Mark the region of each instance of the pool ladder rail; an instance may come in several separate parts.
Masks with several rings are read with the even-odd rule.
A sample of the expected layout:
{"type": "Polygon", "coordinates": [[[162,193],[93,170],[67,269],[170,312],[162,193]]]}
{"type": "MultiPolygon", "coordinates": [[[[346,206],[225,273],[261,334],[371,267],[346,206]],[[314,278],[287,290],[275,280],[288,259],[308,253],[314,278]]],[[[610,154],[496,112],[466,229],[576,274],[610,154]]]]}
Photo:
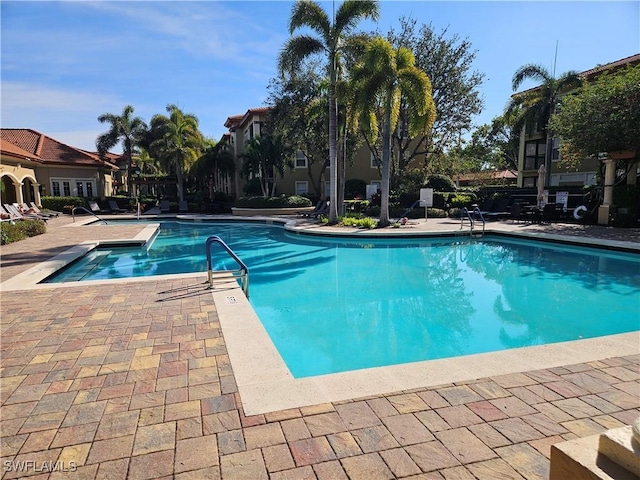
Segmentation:
{"type": "Polygon", "coordinates": [[[471,213],[467,207],[463,207],[461,210],[461,224],[460,229],[462,229],[465,220],[469,220],[470,226],[470,236],[476,234],[474,229],[476,221],[480,220],[482,223],[482,231],[478,233],[482,238],[484,235],[486,222],[480,209],[475,205],[471,211],[471,213]]]}
{"type": "Polygon", "coordinates": [[[211,250],[212,244],[217,243],[227,252],[240,267],[238,270],[216,270],[215,272],[229,275],[229,277],[219,276],[215,278],[229,278],[240,279],[241,287],[246,297],[249,298],[249,273],[248,268],[245,264],[220,237],[215,235],[207,238],[205,247],[206,249],[207,267],[209,288],[213,289],[214,275],[214,271],[212,267],[211,250]]]}
{"type": "Polygon", "coordinates": [[[79,210],[87,213],[93,216],[106,225],[108,224],[106,220],[100,217],[91,211],[86,208],[82,206],[74,206],[71,212],[73,220],[74,223],[75,221],[75,214],[76,210],[79,210]]]}

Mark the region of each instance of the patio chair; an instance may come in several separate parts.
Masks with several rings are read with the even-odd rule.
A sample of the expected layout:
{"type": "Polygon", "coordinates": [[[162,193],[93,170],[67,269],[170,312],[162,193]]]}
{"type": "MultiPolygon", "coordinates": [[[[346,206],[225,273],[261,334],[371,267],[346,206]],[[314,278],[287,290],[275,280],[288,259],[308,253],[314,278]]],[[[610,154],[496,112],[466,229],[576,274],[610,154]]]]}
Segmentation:
{"type": "Polygon", "coordinates": [[[96,201],[90,200],[89,199],[88,203],[90,211],[95,214],[101,214],[110,213],[110,210],[106,210],[102,209],[101,208],[96,201]]]}
{"type": "Polygon", "coordinates": [[[179,202],[179,212],[188,212],[188,202],[185,200],[183,200],[179,202]]]}
{"type": "Polygon", "coordinates": [[[48,219],[34,213],[25,213],[21,212],[18,208],[13,205],[9,204],[4,204],[5,210],[15,219],[43,220],[45,223],[48,219]]]}
{"type": "Polygon", "coordinates": [[[18,219],[20,218],[13,215],[13,214],[9,212],[1,205],[0,206],[0,220],[3,222],[13,222],[18,219]]]}
{"type": "Polygon", "coordinates": [[[128,211],[125,209],[120,208],[115,200],[112,199],[108,201],[109,207],[111,211],[111,213],[122,213],[128,211]]]}
{"type": "Polygon", "coordinates": [[[160,203],[160,212],[162,213],[166,213],[170,212],[170,204],[168,200],[161,200],[160,203]]]}
{"type": "Polygon", "coordinates": [[[36,213],[52,217],[57,217],[62,213],[57,211],[49,210],[46,212],[42,211],[34,202],[30,202],[31,207],[36,213]]]}
{"type": "Polygon", "coordinates": [[[301,211],[297,212],[299,216],[306,217],[311,217],[320,211],[321,211],[325,203],[325,201],[323,200],[319,200],[316,204],[314,210],[310,211],[301,211]]]}
{"type": "Polygon", "coordinates": [[[320,217],[320,216],[328,213],[329,211],[329,202],[325,200],[318,211],[313,213],[310,217],[316,219],[320,217]]]}
{"type": "Polygon", "coordinates": [[[553,222],[558,220],[558,214],[557,209],[555,203],[548,203],[544,205],[542,212],[542,222],[549,223],[553,222]]]}

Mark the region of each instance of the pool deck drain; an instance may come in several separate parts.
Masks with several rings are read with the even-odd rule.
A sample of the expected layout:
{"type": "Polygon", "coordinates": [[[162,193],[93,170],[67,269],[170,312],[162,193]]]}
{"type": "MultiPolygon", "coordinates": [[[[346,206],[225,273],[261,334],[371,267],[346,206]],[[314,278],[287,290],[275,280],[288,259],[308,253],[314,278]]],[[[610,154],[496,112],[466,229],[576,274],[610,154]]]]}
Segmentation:
{"type": "MultiPolygon", "coordinates": [[[[558,367],[528,366],[526,354],[513,359],[517,372],[484,376],[473,380],[457,382],[458,368],[440,368],[441,384],[394,392],[332,402],[317,396],[312,405],[251,415],[243,407],[245,368],[234,359],[233,337],[243,338],[248,356],[254,354],[249,331],[243,337],[242,324],[227,333],[228,309],[244,321],[242,292],[219,285],[211,292],[204,275],[9,291],[2,291],[0,401],[0,441],[4,478],[69,478],[70,472],[36,472],[34,466],[57,461],[59,468],[73,468],[78,478],[274,478],[402,478],[418,475],[422,478],[548,478],[550,444],[591,435],[627,424],[640,415],[640,344],[635,333],[626,338],[603,337],[603,350],[594,354],[594,345],[568,344],[558,367]],[[226,303],[225,297],[236,297],[237,304],[226,303]],[[587,353],[601,359],[587,361],[587,353]]],[[[2,247],[2,282],[79,242],[75,228],[72,242],[64,219],[53,219],[45,235],[2,247]]],[[[85,240],[136,236],[136,226],[126,226],[130,231],[86,226],[85,240]]],[[[638,244],[638,232],[603,228],[602,235],[611,240],[638,244]]]]}

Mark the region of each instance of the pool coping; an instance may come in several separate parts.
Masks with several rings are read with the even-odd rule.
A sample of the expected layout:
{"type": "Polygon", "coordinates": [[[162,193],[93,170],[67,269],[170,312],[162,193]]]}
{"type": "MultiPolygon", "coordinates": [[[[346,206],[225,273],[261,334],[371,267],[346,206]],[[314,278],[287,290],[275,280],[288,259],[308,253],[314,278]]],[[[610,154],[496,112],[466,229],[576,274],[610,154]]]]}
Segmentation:
{"type": "Polygon", "coordinates": [[[640,331],[538,346],[518,348],[494,352],[365,369],[296,379],[292,375],[248,300],[236,285],[222,285],[212,292],[245,415],[254,415],[330,402],[344,401],[449,384],[520,372],[554,367],[640,353],[640,331]]]}

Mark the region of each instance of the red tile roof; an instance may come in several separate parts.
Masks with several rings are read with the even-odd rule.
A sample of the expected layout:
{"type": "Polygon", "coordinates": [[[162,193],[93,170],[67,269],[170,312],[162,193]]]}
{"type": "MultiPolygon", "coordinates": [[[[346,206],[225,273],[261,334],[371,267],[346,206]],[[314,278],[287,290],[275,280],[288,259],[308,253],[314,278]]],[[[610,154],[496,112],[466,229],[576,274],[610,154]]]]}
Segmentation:
{"type": "Polygon", "coordinates": [[[112,163],[101,160],[96,154],[92,154],[71,146],[62,143],[37,131],[30,129],[12,129],[2,128],[0,131],[0,137],[3,141],[11,144],[27,152],[31,155],[39,158],[44,164],[85,166],[104,167],[112,169],[118,169],[112,163]]]}
{"type": "MultiPolygon", "coordinates": [[[[584,71],[578,74],[585,80],[593,81],[598,75],[610,70],[614,70],[626,66],[633,66],[640,63],[640,53],[619,60],[595,67],[591,69],[584,71]]],[[[536,86],[520,92],[514,93],[512,97],[520,95],[527,92],[533,91],[540,88],[540,86],[536,86]]]]}
{"type": "Polygon", "coordinates": [[[230,129],[236,128],[244,123],[250,116],[254,115],[258,115],[270,112],[274,108],[268,106],[267,107],[249,108],[245,114],[234,115],[227,118],[224,126],[230,129]]]}
{"type": "Polygon", "coordinates": [[[13,156],[18,157],[22,157],[27,158],[30,160],[41,162],[41,160],[38,156],[33,153],[28,151],[0,138],[0,152],[13,156]]]}
{"type": "Polygon", "coordinates": [[[589,70],[584,71],[580,75],[588,79],[598,74],[610,69],[613,69],[629,65],[632,66],[640,62],[640,53],[603,65],[595,67],[589,70]]]}

